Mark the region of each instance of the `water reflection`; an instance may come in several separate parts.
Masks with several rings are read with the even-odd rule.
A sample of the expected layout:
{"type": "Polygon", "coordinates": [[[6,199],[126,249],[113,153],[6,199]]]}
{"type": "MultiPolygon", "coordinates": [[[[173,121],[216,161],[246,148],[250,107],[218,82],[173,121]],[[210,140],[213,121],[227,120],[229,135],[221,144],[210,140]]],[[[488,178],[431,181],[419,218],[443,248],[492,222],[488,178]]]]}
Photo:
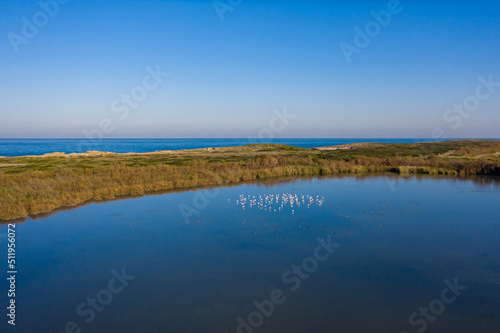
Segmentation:
{"type": "MultiPolygon", "coordinates": [[[[499,330],[500,230],[498,200],[500,192],[498,177],[468,179],[419,177],[397,177],[398,182],[394,192],[386,183],[389,176],[281,179],[220,188],[216,197],[212,188],[168,193],[88,205],[18,224],[19,268],[19,331],[24,332],[59,332],[72,320],[85,332],[191,332],[195,331],[236,332],[241,325],[241,332],[308,332],[327,331],[350,332],[415,332],[422,326],[412,326],[408,319],[412,314],[439,297],[446,280],[453,282],[455,278],[468,288],[427,326],[426,332],[495,332],[499,330]],[[99,304],[105,303],[110,281],[123,267],[134,280],[101,311],[94,310],[96,316],[89,324],[77,313],[78,305],[101,294],[99,304]],[[178,207],[182,204],[192,205],[194,195],[206,192],[213,196],[190,224],[185,224],[178,207]],[[334,251],[317,250],[321,244],[338,244],[334,251]],[[261,311],[262,324],[259,315],[249,318],[256,311],[261,311]]],[[[0,235],[7,228],[0,225],[0,235]]]]}

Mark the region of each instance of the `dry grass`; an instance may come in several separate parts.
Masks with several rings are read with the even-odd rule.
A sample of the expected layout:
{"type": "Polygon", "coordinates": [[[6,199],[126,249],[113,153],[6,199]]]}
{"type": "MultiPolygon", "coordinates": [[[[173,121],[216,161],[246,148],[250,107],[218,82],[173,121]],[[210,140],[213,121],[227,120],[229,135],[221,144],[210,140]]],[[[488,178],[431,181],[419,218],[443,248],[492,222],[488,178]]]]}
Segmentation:
{"type": "Polygon", "coordinates": [[[0,158],[0,219],[7,220],[48,212],[61,207],[71,207],[90,201],[110,200],[122,196],[137,196],[151,192],[200,186],[236,183],[243,181],[285,176],[295,176],[382,172],[393,172],[401,174],[422,174],[463,176],[474,175],[500,175],[500,159],[493,152],[500,151],[500,143],[496,141],[458,141],[438,144],[402,145],[363,145],[358,149],[321,151],[278,145],[258,145],[200,150],[146,154],[116,154],[56,155],[38,157],[0,158]]]}

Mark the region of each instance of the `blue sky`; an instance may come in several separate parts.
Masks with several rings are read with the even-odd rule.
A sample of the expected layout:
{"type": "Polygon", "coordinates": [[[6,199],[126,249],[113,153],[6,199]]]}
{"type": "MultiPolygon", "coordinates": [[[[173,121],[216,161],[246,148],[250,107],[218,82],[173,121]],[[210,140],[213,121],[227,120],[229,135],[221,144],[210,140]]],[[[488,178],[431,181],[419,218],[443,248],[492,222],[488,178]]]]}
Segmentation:
{"type": "MultiPolygon", "coordinates": [[[[496,1],[401,1],[398,11],[385,26],[373,32],[368,46],[361,48],[347,60],[340,46],[343,42],[355,47],[356,26],[362,30],[375,21],[372,12],[387,10],[389,1],[259,1],[245,0],[223,13],[223,21],[211,1],[95,1],[71,0],[52,12],[53,16],[38,13],[43,10],[37,2],[2,0],[0,4],[0,138],[80,138],[97,129],[105,138],[144,137],[247,137],[269,127],[276,110],[285,110],[296,117],[273,136],[280,137],[429,137],[438,128],[441,137],[500,137],[500,85],[480,88],[479,76],[500,83],[500,3],[496,1]],[[113,112],[113,107],[124,106],[121,95],[143,92],[143,80],[148,74],[148,67],[170,73],[128,112],[113,112]],[[22,35],[26,20],[31,24],[39,20],[36,36],[22,35]],[[460,105],[468,101],[471,111],[457,112],[453,104],[460,105]],[[478,88],[485,97],[473,99],[478,88]]],[[[220,0],[228,6],[229,0],[220,0]]],[[[47,4],[56,0],[43,0],[47,4]]]]}

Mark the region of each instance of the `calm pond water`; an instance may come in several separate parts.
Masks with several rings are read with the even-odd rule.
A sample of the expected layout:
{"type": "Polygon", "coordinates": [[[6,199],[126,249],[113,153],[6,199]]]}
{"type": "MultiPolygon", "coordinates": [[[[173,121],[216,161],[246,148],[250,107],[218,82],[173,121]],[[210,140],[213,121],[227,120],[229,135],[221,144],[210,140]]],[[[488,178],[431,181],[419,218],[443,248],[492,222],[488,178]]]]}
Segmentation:
{"type": "MultiPolygon", "coordinates": [[[[360,177],[278,180],[213,189],[173,193],[89,205],[17,224],[16,332],[95,332],[228,332],[369,332],[373,333],[428,332],[500,332],[500,182],[498,178],[463,180],[444,178],[394,178],[360,177]]],[[[0,245],[5,263],[7,225],[0,228],[0,245]]],[[[8,284],[2,278],[1,307],[6,313],[8,284]]],[[[0,332],[8,331],[4,312],[0,332]]]]}

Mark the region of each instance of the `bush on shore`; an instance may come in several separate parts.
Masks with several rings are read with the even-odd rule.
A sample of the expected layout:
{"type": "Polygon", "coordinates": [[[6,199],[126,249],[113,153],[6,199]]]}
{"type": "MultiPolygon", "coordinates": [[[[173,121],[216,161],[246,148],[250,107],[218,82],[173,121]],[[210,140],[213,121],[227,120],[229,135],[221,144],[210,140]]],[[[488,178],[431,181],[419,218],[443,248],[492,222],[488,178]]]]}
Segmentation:
{"type": "Polygon", "coordinates": [[[50,171],[34,170],[9,174],[0,172],[0,219],[6,220],[25,217],[29,215],[49,212],[60,207],[71,207],[90,201],[108,200],[123,196],[138,196],[150,192],[210,185],[218,185],[283,176],[327,175],[345,173],[358,174],[374,172],[392,172],[400,174],[418,174],[463,176],[472,175],[500,175],[500,163],[481,159],[464,161],[444,159],[440,157],[430,155],[426,157],[388,157],[384,158],[360,156],[349,160],[332,160],[316,156],[303,157],[291,156],[275,156],[257,157],[246,161],[228,162],[210,162],[194,160],[190,165],[171,165],[167,164],[145,165],[128,165],[124,163],[114,163],[93,168],[64,168],[50,171]]]}

